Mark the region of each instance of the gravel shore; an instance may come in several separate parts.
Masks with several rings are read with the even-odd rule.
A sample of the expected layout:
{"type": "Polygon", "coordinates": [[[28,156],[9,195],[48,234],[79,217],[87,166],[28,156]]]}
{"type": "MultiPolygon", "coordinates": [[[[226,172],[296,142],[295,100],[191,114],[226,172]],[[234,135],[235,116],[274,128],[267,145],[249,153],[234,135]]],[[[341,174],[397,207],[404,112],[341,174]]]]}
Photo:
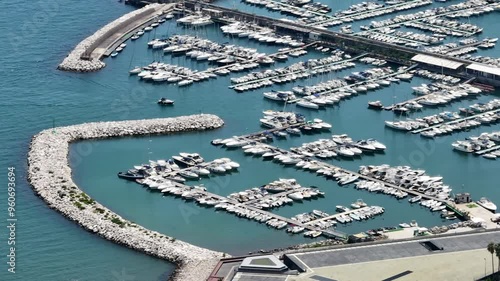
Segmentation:
{"type": "Polygon", "coordinates": [[[95,233],[111,241],[145,253],[177,264],[178,268],[171,279],[189,281],[206,280],[216,263],[225,254],[198,247],[190,244],[148,229],[127,220],[114,213],[88,196],[73,182],[68,160],[69,146],[71,142],[88,139],[105,138],[151,134],[164,134],[190,131],[216,129],[224,125],[223,120],[214,115],[201,114],[172,118],[111,122],[86,123],[82,124],[45,130],[35,135],[32,139],[28,156],[28,179],[34,190],[48,205],[87,230],[95,233]]]}

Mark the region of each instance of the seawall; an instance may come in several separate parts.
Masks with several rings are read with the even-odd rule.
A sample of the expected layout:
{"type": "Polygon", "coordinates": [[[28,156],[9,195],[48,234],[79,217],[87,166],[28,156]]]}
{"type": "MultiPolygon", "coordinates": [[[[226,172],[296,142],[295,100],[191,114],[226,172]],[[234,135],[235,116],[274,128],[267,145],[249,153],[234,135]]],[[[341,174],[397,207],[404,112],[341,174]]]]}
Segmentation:
{"type": "Polygon", "coordinates": [[[70,143],[81,140],[143,135],[148,134],[165,134],[191,131],[215,129],[223,126],[224,122],[218,116],[205,114],[194,115],[170,118],[112,122],[103,122],[89,123],[44,130],[33,137],[28,155],[28,180],[36,194],[44,200],[49,207],[56,210],[69,219],[74,221],[86,230],[95,233],[108,240],[165,260],[175,263],[178,267],[172,279],[186,281],[206,280],[213,268],[224,254],[199,247],[190,244],[148,229],[127,220],[95,201],[78,188],[72,179],[72,172],[69,164],[68,155],[70,143]]]}
{"type": "Polygon", "coordinates": [[[139,20],[143,17],[147,18],[166,5],[161,4],[151,4],[138,9],[124,15],[101,28],[92,35],[86,38],[78,44],[58,66],[58,70],[78,72],[90,72],[99,70],[105,67],[106,64],[99,59],[85,54],[90,53],[108,38],[114,34],[119,32],[133,22],[139,20]]]}

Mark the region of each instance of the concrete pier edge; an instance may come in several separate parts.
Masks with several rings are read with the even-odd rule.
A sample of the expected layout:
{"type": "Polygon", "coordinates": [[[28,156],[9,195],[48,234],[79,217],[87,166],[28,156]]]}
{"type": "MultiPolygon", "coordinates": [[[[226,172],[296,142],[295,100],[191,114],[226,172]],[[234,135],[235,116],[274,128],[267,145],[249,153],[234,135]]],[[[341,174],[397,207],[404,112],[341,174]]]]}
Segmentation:
{"type": "Polygon", "coordinates": [[[85,229],[113,242],[164,260],[177,264],[177,268],[169,280],[191,281],[206,280],[217,263],[219,259],[229,255],[196,246],[148,229],[127,220],[95,201],[83,192],[72,180],[72,173],[68,157],[70,143],[82,140],[111,138],[152,134],[158,135],[183,132],[215,129],[223,126],[224,121],[216,115],[206,114],[166,118],[126,121],[86,123],[75,125],[43,130],[32,138],[28,155],[28,173],[27,178],[35,193],[45,201],[49,207],[59,212],[85,229]]]}
{"type": "Polygon", "coordinates": [[[157,8],[165,4],[150,4],[126,14],[102,27],[93,34],[82,41],[68,54],[58,66],[57,69],[64,71],[83,72],[90,72],[97,71],[105,67],[105,63],[98,59],[93,58],[88,60],[81,58],[88,48],[95,47],[96,42],[102,41],[104,36],[106,36],[108,32],[117,29],[120,25],[125,24],[136,16],[141,14],[152,8],[157,8]]]}

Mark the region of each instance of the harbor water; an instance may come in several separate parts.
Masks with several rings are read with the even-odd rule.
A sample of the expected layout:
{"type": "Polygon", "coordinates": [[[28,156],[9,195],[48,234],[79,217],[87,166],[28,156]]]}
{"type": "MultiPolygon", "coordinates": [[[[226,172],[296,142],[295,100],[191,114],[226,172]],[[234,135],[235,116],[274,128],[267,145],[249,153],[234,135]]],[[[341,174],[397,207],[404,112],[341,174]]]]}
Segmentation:
{"type": "MultiPolygon", "coordinates": [[[[263,98],[262,93],[271,89],[266,88],[240,93],[228,88],[229,78],[244,75],[240,73],[181,87],[171,84],[148,83],[128,74],[129,69],[156,61],[202,70],[211,66],[183,57],[162,56],[160,52],[147,49],[148,40],[179,34],[190,34],[218,42],[257,48],[260,52],[273,53],[280,47],[261,44],[247,39],[224,36],[216,25],[196,29],[177,26],[174,21],[167,22],[128,45],[117,57],[105,59],[106,67],[97,73],[76,74],[57,71],[56,66],[77,43],[107,23],[133,9],[115,1],[89,1],[66,4],[56,0],[42,4],[8,0],[2,4],[10,10],[3,18],[8,44],[2,45],[2,87],[1,166],[5,173],[3,182],[6,187],[7,167],[16,167],[17,202],[16,275],[8,273],[4,267],[0,274],[0,280],[161,280],[173,271],[173,265],[121,247],[83,230],[48,207],[34,195],[26,180],[26,156],[31,136],[44,129],[85,122],[167,117],[200,113],[213,113],[225,120],[225,127],[214,131],[174,135],[87,141],[73,144],[69,156],[75,182],[93,198],[125,218],[151,229],[200,246],[236,255],[258,250],[285,247],[300,243],[315,241],[223,212],[201,207],[191,202],[150,191],[140,185],[120,179],[115,174],[151,160],[166,159],[181,152],[198,152],[207,160],[226,156],[241,164],[239,171],[188,183],[205,185],[209,191],[223,195],[266,184],[279,178],[295,178],[302,186],[316,186],[326,193],[325,197],[281,207],[273,212],[287,217],[317,209],[333,214],[337,205],[347,206],[358,199],[385,208],[385,213],[370,220],[337,226],[338,230],[351,234],[367,230],[416,220],[422,226],[430,227],[449,223],[427,209],[389,196],[354,189],[353,185],[342,187],[315,174],[245,155],[241,150],[228,150],[210,145],[212,139],[229,137],[263,130],[259,123],[263,109],[283,110],[283,105],[263,98]],[[175,101],[175,106],[163,107],[155,104],[161,96],[175,101]],[[42,10],[47,17],[33,16],[42,10]]],[[[469,131],[431,139],[386,128],[383,121],[405,119],[389,111],[375,111],[367,109],[368,101],[378,100],[387,105],[414,97],[411,87],[432,81],[416,76],[410,83],[403,82],[342,101],[338,105],[316,111],[289,105],[284,110],[295,110],[309,118],[320,118],[333,125],[331,132],[275,140],[273,145],[286,149],[335,134],[347,134],[354,139],[376,138],[387,146],[386,153],[361,156],[352,160],[327,160],[333,164],[356,172],[361,165],[405,165],[426,170],[430,176],[442,176],[444,183],[453,187],[453,193],[470,192],[475,200],[485,196],[500,204],[499,176],[500,162],[452,151],[451,143],[471,135],[500,130],[500,125],[483,126],[469,131]]],[[[500,97],[499,91],[435,108],[427,108],[409,117],[415,118],[445,111],[457,111],[459,107],[500,97]]],[[[310,85],[348,75],[352,72],[373,67],[358,63],[355,68],[272,87],[276,90],[288,90],[297,85],[310,85]]],[[[500,31],[494,26],[499,14],[492,13],[463,20],[485,28],[479,38],[500,36],[500,31]]],[[[218,1],[222,5],[265,15],[281,16],[237,1],[218,1]]],[[[325,57],[323,53],[311,50],[307,55],[276,64],[272,68],[283,66],[308,59],[325,57]]],[[[346,8],[357,1],[333,1],[334,10],[346,8]]],[[[498,49],[480,50],[478,55],[499,57],[498,49]]],[[[0,194],[2,209],[6,209],[6,191],[0,194]]],[[[1,254],[7,253],[6,243],[0,243],[1,254]]],[[[375,19],[368,19],[352,25],[366,24],[375,19]]],[[[2,227],[3,238],[8,236],[6,228],[2,227]]],[[[403,12],[410,13],[430,6],[403,12]]]]}

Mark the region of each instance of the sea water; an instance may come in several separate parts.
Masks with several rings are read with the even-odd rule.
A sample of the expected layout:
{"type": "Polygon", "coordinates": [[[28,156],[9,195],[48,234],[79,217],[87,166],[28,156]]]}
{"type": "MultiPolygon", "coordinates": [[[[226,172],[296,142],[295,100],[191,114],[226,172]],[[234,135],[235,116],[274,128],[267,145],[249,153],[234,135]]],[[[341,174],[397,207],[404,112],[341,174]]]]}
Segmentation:
{"type": "MultiPolygon", "coordinates": [[[[280,208],[273,211],[285,217],[317,209],[334,214],[336,205],[348,205],[360,198],[369,204],[383,206],[387,211],[382,215],[367,221],[338,226],[338,230],[349,233],[416,220],[420,225],[429,226],[447,224],[438,215],[416,205],[384,195],[355,190],[352,185],[344,187],[308,172],[247,156],[240,150],[228,150],[210,145],[210,140],[262,130],[258,121],[265,109],[282,110],[284,105],[263,99],[262,93],[270,88],[238,93],[228,88],[230,77],[238,77],[245,73],[234,74],[180,88],[174,85],[146,83],[127,73],[129,69],[159,60],[200,70],[206,69],[210,65],[181,57],[164,56],[147,48],[146,43],[156,37],[166,37],[175,34],[191,34],[224,43],[254,47],[265,53],[275,52],[279,47],[261,44],[250,40],[223,36],[216,25],[194,30],[180,27],[171,20],[127,46],[116,58],[105,59],[107,67],[96,73],[76,74],[57,71],[55,67],[76,44],[102,26],[132,9],[114,1],[105,1],[24,3],[8,0],[4,4],[8,13],[2,19],[3,34],[7,41],[2,47],[2,105],[1,165],[5,172],[2,184],[6,187],[7,167],[17,167],[17,274],[8,274],[5,268],[0,275],[0,280],[159,280],[172,272],[172,265],[119,246],[87,232],[49,208],[35,196],[26,181],[26,156],[31,136],[43,129],[86,122],[165,117],[202,113],[215,113],[225,120],[225,126],[219,130],[175,135],[86,141],[72,145],[70,155],[75,182],[88,194],[125,218],[152,229],[196,245],[237,255],[261,249],[284,247],[300,243],[314,241],[225,213],[150,191],[137,184],[118,179],[116,173],[153,159],[166,159],[181,152],[198,152],[207,160],[226,156],[241,164],[239,171],[190,183],[205,185],[209,191],[224,195],[261,185],[280,178],[295,178],[304,186],[315,185],[326,193],[325,197],[280,208]],[[175,106],[160,107],[155,102],[161,97],[175,99],[175,106]],[[42,18],[41,11],[49,16],[42,18]]],[[[487,126],[431,140],[385,128],[384,121],[401,119],[391,112],[367,110],[367,102],[375,100],[388,104],[412,98],[411,87],[432,81],[416,77],[409,83],[404,82],[342,101],[336,106],[314,111],[289,105],[284,109],[300,112],[308,118],[320,118],[334,125],[332,131],[275,141],[274,145],[287,148],[335,134],[346,133],[354,139],[375,138],[388,146],[384,154],[365,155],[356,160],[328,160],[333,164],[356,171],[360,165],[406,165],[426,170],[429,175],[441,175],[454,192],[470,192],[475,200],[485,195],[498,204],[500,197],[498,186],[500,162],[458,153],[451,149],[451,143],[469,136],[500,129],[499,125],[487,126]]],[[[289,90],[295,85],[309,85],[347,75],[371,67],[358,63],[356,68],[273,87],[277,90],[289,90]]],[[[465,100],[413,114],[412,118],[433,114],[446,110],[455,111],[460,107],[498,97],[498,93],[491,93],[472,100],[465,100]]],[[[478,38],[500,36],[500,31],[495,28],[496,12],[487,15],[460,20],[480,25],[485,30],[478,38]]],[[[259,14],[272,15],[267,10],[232,1],[219,1],[220,4],[259,14]]],[[[304,57],[290,59],[273,67],[282,67],[302,60],[325,57],[322,53],[312,51],[304,57]]],[[[357,2],[334,1],[334,11],[357,2]]],[[[497,49],[478,52],[482,55],[498,56],[497,49]]],[[[6,192],[0,194],[1,204],[6,204],[6,192]]],[[[365,25],[375,19],[368,19],[352,26],[365,25]]],[[[6,242],[1,244],[2,255],[7,252],[6,242]]]]}

